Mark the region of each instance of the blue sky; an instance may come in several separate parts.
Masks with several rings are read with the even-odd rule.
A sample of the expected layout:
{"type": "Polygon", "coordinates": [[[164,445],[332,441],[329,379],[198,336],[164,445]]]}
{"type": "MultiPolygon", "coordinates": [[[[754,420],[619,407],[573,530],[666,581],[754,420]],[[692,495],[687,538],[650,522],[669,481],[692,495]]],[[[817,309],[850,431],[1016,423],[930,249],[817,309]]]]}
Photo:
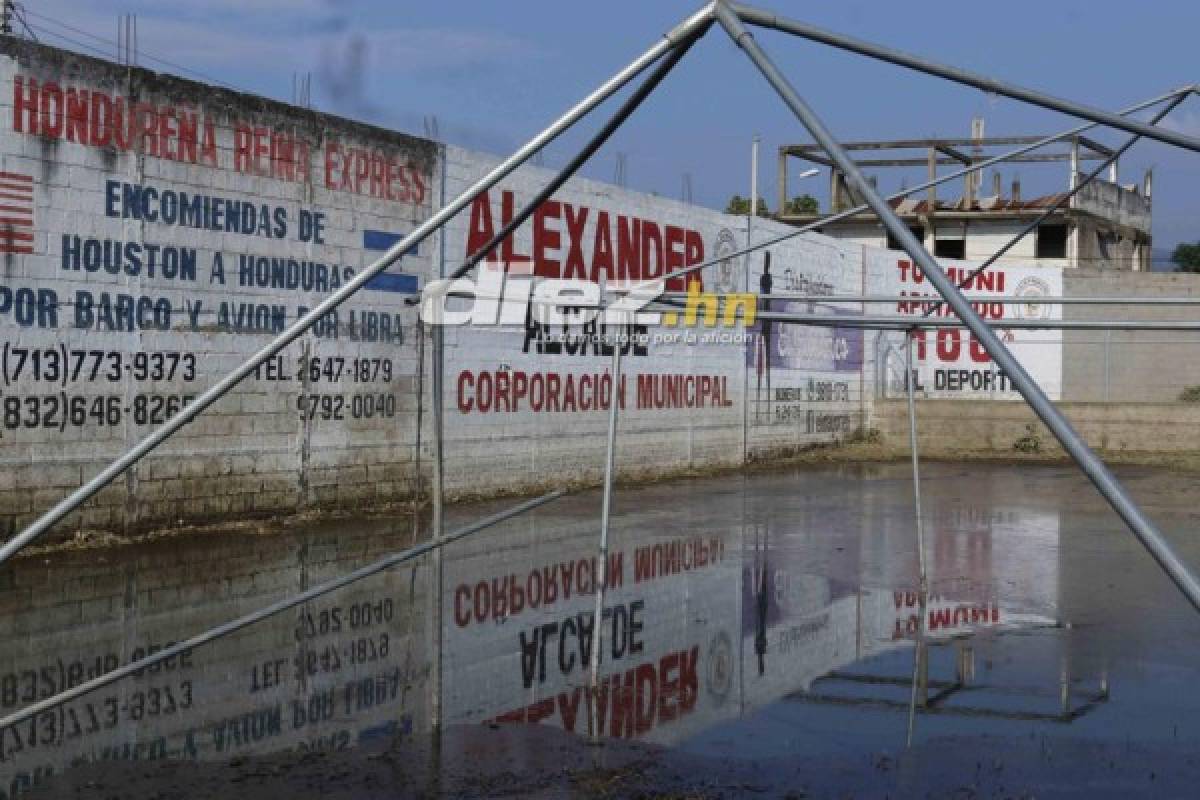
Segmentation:
{"type": "MultiPolygon", "coordinates": [[[[604,3],[484,1],[421,3],[361,0],[207,0],[203,3],[37,0],[28,18],[47,43],[112,52],[120,13],[136,13],[143,66],[179,72],[150,58],[157,57],[250,91],[289,101],[294,73],[312,73],[314,106],[420,134],[425,116],[436,116],[442,138],[468,147],[502,153],[521,143],[700,4],[696,2],[608,0],[604,3]]],[[[774,1],[761,4],[809,22],[1113,110],[1200,78],[1194,33],[1200,29],[1200,4],[1190,0],[1157,0],[1136,5],[1108,0],[968,4],[935,0],[819,3],[774,1]]],[[[611,181],[618,152],[625,154],[628,185],[678,198],[685,173],[690,174],[694,201],[721,208],[732,193],[748,194],[750,140],[762,135],[761,191],[773,208],[777,145],[809,139],[722,31],[714,28],[585,172],[611,181]]],[[[841,139],[966,136],[973,116],[985,117],[988,135],[1050,133],[1075,124],[1071,118],[777,34],[763,31],[758,39],[841,139]]],[[[1147,166],[1155,167],[1155,247],[1200,240],[1200,155],[1141,141],[1121,164],[1122,183],[1139,179],[1147,166]]],[[[1065,168],[1019,167],[1025,195],[1064,188],[1065,168]]],[[[1200,97],[1191,98],[1170,117],[1171,126],[1200,137],[1200,97]]],[[[587,130],[560,139],[546,152],[546,166],[560,164],[587,135],[587,130]]],[[[794,185],[824,198],[826,181],[816,178],[794,185]]],[[[880,175],[881,189],[899,189],[900,173],[880,175]]],[[[1114,145],[1126,135],[1100,131],[1094,137],[1114,145]]],[[[1015,174],[1003,170],[1005,186],[1015,174]]]]}

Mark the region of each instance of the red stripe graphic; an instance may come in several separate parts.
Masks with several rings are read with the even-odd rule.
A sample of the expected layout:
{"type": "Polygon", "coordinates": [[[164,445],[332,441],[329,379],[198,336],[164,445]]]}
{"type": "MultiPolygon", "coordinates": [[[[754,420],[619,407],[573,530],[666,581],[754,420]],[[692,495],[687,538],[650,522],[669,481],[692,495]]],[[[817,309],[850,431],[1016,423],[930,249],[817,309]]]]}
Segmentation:
{"type": "Polygon", "coordinates": [[[6,179],[22,181],[31,185],[33,180],[32,176],[22,174],[3,171],[0,171],[0,179],[6,179]]]}

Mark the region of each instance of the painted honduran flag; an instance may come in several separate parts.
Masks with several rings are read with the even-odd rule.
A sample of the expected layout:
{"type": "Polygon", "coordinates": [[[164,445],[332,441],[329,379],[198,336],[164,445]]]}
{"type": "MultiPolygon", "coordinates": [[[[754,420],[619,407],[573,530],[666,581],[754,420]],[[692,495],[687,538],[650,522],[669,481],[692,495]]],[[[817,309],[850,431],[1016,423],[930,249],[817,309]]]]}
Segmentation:
{"type": "Polygon", "coordinates": [[[0,253],[32,254],[33,250],[33,181],[32,176],[12,172],[0,171],[0,253]]]}
{"type": "MultiPolygon", "coordinates": [[[[403,273],[395,264],[367,282],[363,288],[370,290],[409,294],[415,294],[418,289],[417,276],[403,273]]],[[[370,251],[384,252],[403,238],[403,234],[375,230],[363,229],[363,249],[370,251]]],[[[413,246],[405,252],[404,257],[416,256],[418,252],[417,246],[413,246]]]]}

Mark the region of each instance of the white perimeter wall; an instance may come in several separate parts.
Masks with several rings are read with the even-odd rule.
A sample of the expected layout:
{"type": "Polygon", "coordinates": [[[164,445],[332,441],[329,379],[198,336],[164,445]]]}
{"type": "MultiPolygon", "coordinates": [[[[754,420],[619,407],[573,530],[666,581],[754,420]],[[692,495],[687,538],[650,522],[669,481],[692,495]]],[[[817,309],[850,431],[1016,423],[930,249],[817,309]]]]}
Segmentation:
{"type": "MultiPolygon", "coordinates": [[[[0,224],[0,535],[18,530],[228,372],[498,162],[498,158],[12,39],[0,47],[0,192],[8,209],[0,224]],[[254,217],[248,231],[210,217],[217,206],[254,217]],[[209,211],[205,222],[185,221],[179,209],[199,196],[209,211]]],[[[550,171],[529,166],[512,175],[351,301],[88,504],[62,528],[124,528],[195,519],[279,513],[314,507],[366,508],[409,496],[430,473],[430,358],[417,333],[417,311],[403,302],[417,286],[452,269],[552,176],[550,171]]],[[[869,422],[877,378],[902,387],[894,352],[886,369],[876,359],[901,340],[848,329],[759,324],[752,329],[647,327],[645,345],[625,358],[618,463],[623,473],[647,476],[742,463],[841,438],[869,422]]],[[[610,356],[589,345],[580,352],[551,352],[517,317],[516,324],[448,329],[445,365],[446,479],[450,494],[490,494],[599,478],[602,471],[610,356]]],[[[522,227],[500,255],[539,276],[614,280],[663,276],[744,245],[746,219],[577,178],[522,227]]],[[[765,251],[703,270],[706,291],[821,294],[930,293],[898,254],[810,234],[771,247],[768,278],[765,251]]],[[[921,386],[930,394],[1013,399],[964,336],[932,337],[919,357],[921,386]]],[[[1017,352],[1056,397],[1062,373],[1060,338],[1014,333],[1017,352]]],[[[1059,294],[1061,270],[1005,266],[978,292],[1059,294]]],[[[856,306],[774,299],[771,310],[844,315],[862,312],[856,306]]],[[[787,226],[756,219],[755,239],[787,233],[787,226]]],[[[868,311],[890,315],[905,310],[888,304],[868,311]]],[[[1003,315],[1042,313],[1037,309],[1008,308],[1003,315]]]]}

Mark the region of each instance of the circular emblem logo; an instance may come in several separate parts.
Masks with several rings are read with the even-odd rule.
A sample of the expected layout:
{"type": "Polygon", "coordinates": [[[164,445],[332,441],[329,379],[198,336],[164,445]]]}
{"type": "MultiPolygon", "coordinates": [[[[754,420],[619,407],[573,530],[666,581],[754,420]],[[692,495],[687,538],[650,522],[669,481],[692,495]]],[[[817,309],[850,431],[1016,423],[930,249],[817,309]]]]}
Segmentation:
{"type": "Polygon", "coordinates": [[[715,273],[713,281],[718,291],[724,293],[731,293],[739,291],[741,272],[740,259],[735,259],[729,255],[738,249],[734,234],[729,228],[724,228],[717,235],[713,248],[713,258],[721,259],[714,267],[715,273]]]}
{"type": "Polygon", "coordinates": [[[728,633],[721,631],[713,639],[709,646],[706,671],[706,682],[708,693],[718,707],[722,705],[729,694],[732,684],[734,668],[732,645],[728,633]]]}
{"type": "Polygon", "coordinates": [[[1031,276],[1023,279],[1015,286],[1014,295],[1024,301],[1015,306],[1015,316],[1020,319],[1048,319],[1051,314],[1051,307],[1044,303],[1035,302],[1039,299],[1050,296],[1050,288],[1047,282],[1038,277],[1031,276]]]}

